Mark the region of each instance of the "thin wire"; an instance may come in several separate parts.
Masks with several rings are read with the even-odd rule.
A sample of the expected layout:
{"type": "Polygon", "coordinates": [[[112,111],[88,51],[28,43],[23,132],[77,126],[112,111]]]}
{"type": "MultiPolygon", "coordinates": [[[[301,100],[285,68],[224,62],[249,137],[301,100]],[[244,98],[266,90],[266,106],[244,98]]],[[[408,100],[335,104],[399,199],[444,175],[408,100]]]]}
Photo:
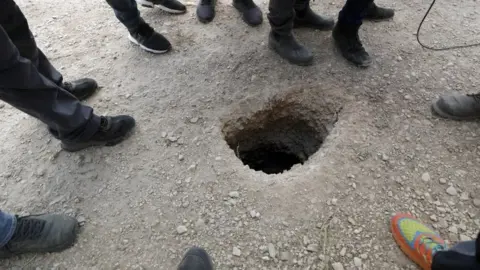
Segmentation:
{"type": "Polygon", "coordinates": [[[480,46],[480,42],[478,43],[463,45],[457,45],[448,47],[444,47],[436,48],[425,44],[421,42],[420,37],[420,32],[423,24],[437,0],[433,0],[418,27],[417,32],[417,40],[420,45],[424,48],[435,51],[443,51],[456,49],[467,48],[471,47],[480,46]]]}

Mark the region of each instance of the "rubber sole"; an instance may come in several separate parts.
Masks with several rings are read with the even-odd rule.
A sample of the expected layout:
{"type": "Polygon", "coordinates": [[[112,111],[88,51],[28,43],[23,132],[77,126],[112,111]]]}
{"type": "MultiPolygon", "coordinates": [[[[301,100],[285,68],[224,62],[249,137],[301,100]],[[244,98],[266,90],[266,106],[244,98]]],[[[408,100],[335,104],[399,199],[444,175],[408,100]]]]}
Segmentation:
{"type": "Polygon", "coordinates": [[[144,7],[149,8],[154,8],[155,6],[162,10],[172,14],[182,14],[186,13],[186,9],[184,10],[177,10],[171,9],[165,6],[159,4],[157,5],[149,1],[145,0],[136,0],[137,3],[144,7]]]}
{"type": "Polygon", "coordinates": [[[269,48],[272,50],[283,59],[287,60],[289,63],[300,66],[310,66],[312,65],[314,61],[313,58],[309,61],[305,62],[299,62],[293,61],[289,59],[282,57],[278,51],[275,47],[275,46],[269,43],[269,48]]]}
{"type": "Polygon", "coordinates": [[[407,214],[400,214],[395,216],[391,219],[390,226],[393,237],[400,248],[409,258],[424,270],[430,270],[432,265],[428,265],[425,261],[421,256],[421,255],[416,252],[413,251],[409,246],[403,239],[402,234],[398,229],[399,228],[395,225],[397,224],[397,220],[405,217],[414,219],[413,218],[413,217],[407,214]]]}
{"type": "Polygon", "coordinates": [[[130,35],[129,34],[128,39],[134,44],[140,46],[142,49],[151,53],[158,54],[163,54],[168,52],[169,50],[170,52],[170,48],[165,50],[157,50],[151,49],[141,44],[130,35]]]}

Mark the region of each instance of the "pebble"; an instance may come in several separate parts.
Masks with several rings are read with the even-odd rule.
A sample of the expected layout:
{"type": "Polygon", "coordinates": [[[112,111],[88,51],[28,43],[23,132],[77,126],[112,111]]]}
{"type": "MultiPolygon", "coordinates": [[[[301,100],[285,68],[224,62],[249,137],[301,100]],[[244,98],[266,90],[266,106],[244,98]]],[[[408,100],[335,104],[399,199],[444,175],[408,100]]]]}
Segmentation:
{"type": "Polygon", "coordinates": [[[480,209],[480,199],[475,199],[474,198],[473,203],[475,207],[479,207],[480,209]]]}
{"type": "Polygon", "coordinates": [[[347,219],[350,224],[352,225],[356,225],[356,224],[355,220],[350,217],[347,219]]]}
{"type": "Polygon", "coordinates": [[[466,201],[469,200],[470,197],[468,192],[463,192],[460,197],[460,200],[466,201]]]}
{"type": "Polygon", "coordinates": [[[275,258],[276,256],[276,251],[275,247],[273,243],[269,243],[268,246],[268,251],[271,258],[275,258]]]}
{"type": "Polygon", "coordinates": [[[179,155],[178,157],[179,161],[183,161],[184,160],[184,156],[183,155],[179,155]]]}
{"type": "Polygon", "coordinates": [[[190,119],[190,122],[193,123],[197,123],[199,119],[198,117],[194,117],[190,119]]]}
{"type": "Polygon", "coordinates": [[[436,215],[432,215],[431,214],[430,219],[435,222],[437,221],[437,219],[436,215]]]}
{"type": "Polygon", "coordinates": [[[335,270],[344,270],[344,267],[341,263],[337,262],[336,263],[332,263],[332,268],[335,270]]]}
{"type": "Polygon", "coordinates": [[[430,176],[428,172],[424,172],[426,173],[423,173],[421,177],[423,181],[427,182],[430,181],[430,176]]]}
{"type": "Polygon", "coordinates": [[[239,196],[239,192],[237,191],[232,191],[229,193],[229,197],[234,198],[238,198],[239,196]]]}
{"type": "Polygon", "coordinates": [[[238,257],[241,256],[241,250],[239,248],[235,247],[233,247],[232,253],[233,255],[238,257]]]}
{"type": "Polygon", "coordinates": [[[452,226],[448,229],[449,231],[450,232],[456,234],[458,233],[458,230],[456,226],[452,226]]]}
{"type": "Polygon", "coordinates": [[[198,229],[202,229],[205,225],[205,221],[202,219],[198,219],[195,224],[195,227],[198,229]]]}
{"type": "Polygon", "coordinates": [[[178,234],[182,235],[183,234],[187,232],[187,228],[185,226],[181,225],[179,226],[178,226],[176,230],[178,234]]]}
{"type": "Polygon", "coordinates": [[[460,241],[464,242],[462,241],[468,241],[472,240],[470,237],[463,234],[460,234],[460,241]]]}
{"type": "Polygon", "coordinates": [[[340,252],[340,256],[342,256],[342,257],[346,255],[346,249],[344,246],[340,252]]]}
{"type": "Polygon", "coordinates": [[[307,247],[307,251],[313,252],[317,252],[318,250],[318,245],[316,244],[309,244],[307,247]]]}
{"type": "Polygon", "coordinates": [[[458,195],[457,194],[457,189],[456,191],[455,187],[451,186],[446,189],[446,193],[452,196],[458,195]]]}
{"type": "Polygon", "coordinates": [[[354,265],[357,267],[361,267],[362,265],[362,260],[360,258],[356,257],[354,257],[354,265]]]}
{"type": "Polygon", "coordinates": [[[446,184],[447,182],[445,178],[440,178],[439,180],[440,184],[446,184]]]}
{"type": "Polygon", "coordinates": [[[338,199],[334,198],[331,200],[332,205],[337,205],[338,199]]]}
{"type": "Polygon", "coordinates": [[[250,212],[250,216],[253,218],[259,218],[260,217],[260,213],[256,212],[255,210],[251,210],[250,212]]]}
{"type": "Polygon", "coordinates": [[[291,260],[291,256],[292,257],[290,252],[281,252],[280,255],[280,260],[284,261],[288,261],[291,260]]]}

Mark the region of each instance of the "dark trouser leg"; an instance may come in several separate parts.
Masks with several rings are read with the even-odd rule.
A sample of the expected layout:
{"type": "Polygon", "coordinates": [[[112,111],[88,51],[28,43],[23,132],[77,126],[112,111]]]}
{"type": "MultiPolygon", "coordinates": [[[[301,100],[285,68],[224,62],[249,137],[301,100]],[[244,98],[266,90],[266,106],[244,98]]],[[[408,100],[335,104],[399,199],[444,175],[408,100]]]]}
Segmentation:
{"type": "Polygon", "coordinates": [[[106,0],[108,4],[112,7],[118,20],[125,25],[127,29],[131,32],[137,29],[138,26],[143,22],[144,22],[140,15],[139,11],[136,4],[135,0],[106,0]]]}
{"type": "Polygon", "coordinates": [[[373,0],[347,0],[346,3],[342,9],[339,14],[339,18],[338,20],[339,24],[357,25],[361,25],[364,16],[367,9],[372,2],[373,4],[373,0]]]}
{"type": "Polygon", "coordinates": [[[447,251],[441,251],[435,254],[433,259],[432,266],[432,270],[480,270],[480,233],[476,241],[468,241],[459,243],[447,251]]]}
{"type": "Polygon", "coordinates": [[[61,85],[63,80],[62,76],[51,64],[42,52],[38,49],[35,41],[25,17],[13,0],[6,0],[2,2],[2,8],[0,11],[0,24],[7,33],[10,39],[17,48],[21,56],[28,59],[36,66],[38,71],[44,76],[58,85],[61,85]]]}
{"type": "Polygon", "coordinates": [[[56,131],[59,139],[66,141],[87,141],[98,130],[101,119],[93,114],[93,109],[83,105],[72,95],[41,74],[34,64],[29,60],[21,56],[18,50],[10,39],[5,30],[0,25],[0,99],[32,116],[37,118],[46,124],[52,129],[56,131]]]}
{"type": "Polygon", "coordinates": [[[270,0],[269,5],[269,13],[267,17],[269,21],[273,32],[279,35],[288,35],[292,31],[293,25],[293,20],[295,16],[294,8],[295,0],[270,0]]]}

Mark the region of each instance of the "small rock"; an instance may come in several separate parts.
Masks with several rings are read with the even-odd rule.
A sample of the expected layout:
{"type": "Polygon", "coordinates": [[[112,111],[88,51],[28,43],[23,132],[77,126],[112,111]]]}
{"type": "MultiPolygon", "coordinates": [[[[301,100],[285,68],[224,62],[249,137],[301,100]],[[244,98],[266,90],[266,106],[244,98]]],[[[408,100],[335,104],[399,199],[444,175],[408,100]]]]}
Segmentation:
{"type": "Polygon", "coordinates": [[[85,224],[86,220],[87,219],[83,216],[79,216],[78,218],[77,216],[77,220],[80,226],[83,226],[85,224]]]}
{"type": "Polygon", "coordinates": [[[291,258],[292,256],[290,252],[280,252],[280,260],[284,261],[288,261],[292,259],[291,258]]]}
{"type": "Polygon", "coordinates": [[[342,256],[342,257],[346,255],[346,249],[344,246],[340,252],[340,256],[342,256]]]}
{"type": "Polygon", "coordinates": [[[457,189],[456,191],[455,187],[451,186],[446,189],[446,193],[452,196],[458,195],[457,194],[457,189]]]}
{"type": "Polygon", "coordinates": [[[465,242],[463,241],[468,241],[472,240],[470,237],[463,234],[460,234],[460,241],[465,242]]]}
{"type": "Polygon", "coordinates": [[[421,177],[423,181],[427,182],[430,181],[430,176],[428,172],[424,172],[426,173],[423,173],[421,177]]]}
{"type": "Polygon", "coordinates": [[[480,199],[475,199],[474,198],[473,203],[475,207],[479,207],[480,209],[480,199]]]}
{"type": "Polygon", "coordinates": [[[437,219],[436,215],[432,215],[431,214],[430,219],[435,222],[437,221],[437,219]]]}
{"type": "Polygon", "coordinates": [[[195,226],[197,230],[200,229],[204,228],[205,224],[205,220],[201,219],[199,219],[195,222],[195,226]]]}
{"type": "Polygon", "coordinates": [[[344,270],[344,267],[341,263],[337,262],[336,263],[332,263],[332,268],[335,270],[344,270]]]}
{"type": "Polygon", "coordinates": [[[268,251],[271,258],[275,258],[276,256],[276,251],[275,247],[273,243],[269,243],[268,246],[268,251]]]}
{"type": "Polygon", "coordinates": [[[440,178],[439,180],[440,184],[446,184],[447,182],[447,180],[443,178],[440,178]]]}
{"type": "Polygon", "coordinates": [[[468,192],[463,192],[460,197],[460,200],[465,201],[469,200],[470,197],[468,192]]]}
{"type": "Polygon", "coordinates": [[[229,193],[229,197],[234,198],[238,198],[239,196],[239,192],[237,191],[233,191],[229,193]]]}
{"type": "Polygon", "coordinates": [[[172,136],[168,137],[168,140],[171,142],[175,142],[179,139],[177,138],[179,137],[172,136]]]}
{"type": "Polygon", "coordinates": [[[162,132],[161,135],[162,138],[164,138],[168,135],[167,134],[166,132],[162,132]]]}
{"type": "Polygon", "coordinates": [[[350,224],[352,225],[356,225],[356,223],[354,219],[350,217],[347,219],[350,224]]]}
{"type": "Polygon", "coordinates": [[[450,232],[456,234],[458,233],[458,230],[456,226],[452,226],[448,229],[449,231],[450,232]]]}
{"type": "Polygon", "coordinates": [[[316,244],[309,244],[307,247],[307,251],[312,252],[317,252],[318,250],[318,245],[316,244]]]}
{"type": "Polygon", "coordinates": [[[440,219],[438,223],[438,225],[442,228],[447,228],[448,226],[448,224],[446,220],[444,219],[440,219]]]}
{"type": "Polygon", "coordinates": [[[179,226],[178,226],[176,230],[179,235],[185,234],[187,232],[187,228],[185,226],[181,225],[179,226]]]}
{"type": "Polygon", "coordinates": [[[183,161],[184,160],[184,156],[183,155],[179,155],[178,157],[179,161],[183,161]]]}
{"type": "Polygon", "coordinates": [[[354,265],[359,268],[362,266],[362,260],[360,258],[356,257],[354,257],[354,265]]]}
{"type": "Polygon", "coordinates": [[[334,198],[331,200],[332,205],[337,205],[338,199],[334,198]]]}
{"type": "Polygon", "coordinates": [[[233,247],[232,253],[233,255],[238,257],[241,256],[241,250],[239,248],[235,247],[233,247]]]}
{"type": "Polygon", "coordinates": [[[198,117],[194,117],[190,119],[190,122],[193,123],[197,123],[199,119],[198,117]]]}

